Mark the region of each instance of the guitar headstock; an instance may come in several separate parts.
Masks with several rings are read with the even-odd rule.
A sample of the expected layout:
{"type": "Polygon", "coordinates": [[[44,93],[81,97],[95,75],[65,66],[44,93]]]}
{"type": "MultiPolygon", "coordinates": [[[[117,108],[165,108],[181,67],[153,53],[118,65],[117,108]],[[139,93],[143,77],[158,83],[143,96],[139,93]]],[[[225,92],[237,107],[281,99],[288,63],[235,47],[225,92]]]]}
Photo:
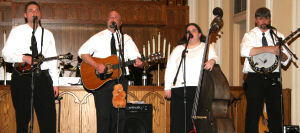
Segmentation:
{"type": "Polygon", "coordinates": [[[160,52],[158,52],[151,54],[148,58],[150,59],[146,60],[149,62],[160,63],[164,62],[164,58],[165,59],[160,52]]]}
{"type": "Polygon", "coordinates": [[[65,59],[72,60],[73,59],[73,55],[70,53],[66,53],[68,54],[60,55],[59,55],[58,59],[60,60],[65,59]]]}

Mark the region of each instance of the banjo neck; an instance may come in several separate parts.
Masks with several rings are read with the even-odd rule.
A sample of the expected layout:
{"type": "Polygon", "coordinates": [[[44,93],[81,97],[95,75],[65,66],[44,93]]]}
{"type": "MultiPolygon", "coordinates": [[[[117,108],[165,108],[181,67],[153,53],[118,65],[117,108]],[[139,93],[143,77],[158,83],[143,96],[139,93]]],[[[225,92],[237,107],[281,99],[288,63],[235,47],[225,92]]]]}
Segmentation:
{"type": "MultiPolygon", "coordinates": [[[[297,29],[297,30],[293,32],[289,35],[283,40],[282,41],[283,45],[284,44],[292,38],[293,38],[293,36],[297,34],[300,30],[300,28],[297,29]]],[[[275,44],[278,45],[278,43],[275,44]]]]}

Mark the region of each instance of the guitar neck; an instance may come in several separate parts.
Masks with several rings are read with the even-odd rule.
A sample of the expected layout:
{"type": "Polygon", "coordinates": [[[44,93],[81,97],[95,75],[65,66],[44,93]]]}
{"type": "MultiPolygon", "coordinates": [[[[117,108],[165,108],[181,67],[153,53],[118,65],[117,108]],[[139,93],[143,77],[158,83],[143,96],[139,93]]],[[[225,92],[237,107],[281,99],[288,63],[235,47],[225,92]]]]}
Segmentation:
{"type": "Polygon", "coordinates": [[[43,61],[47,61],[54,60],[59,58],[59,56],[54,56],[56,57],[51,57],[43,59],[43,61]]]}
{"type": "MultiPolygon", "coordinates": [[[[124,67],[134,64],[136,61],[137,60],[129,60],[125,62],[124,63],[124,67]]],[[[116,69],[120,67],[120,65],[118,64],[116,64],[111,67],[114,69],[116,69]]],[[[145,57],[141,58],[141,61],[145,61],[147,58],[143,58],[145,57]]]]}

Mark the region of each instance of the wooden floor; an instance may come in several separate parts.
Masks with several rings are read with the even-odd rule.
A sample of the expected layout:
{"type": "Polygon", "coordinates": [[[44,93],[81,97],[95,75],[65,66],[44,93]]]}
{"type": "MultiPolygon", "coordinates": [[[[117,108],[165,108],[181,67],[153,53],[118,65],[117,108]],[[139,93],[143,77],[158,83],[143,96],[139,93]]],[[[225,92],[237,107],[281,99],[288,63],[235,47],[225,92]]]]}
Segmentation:
{"type": "MultiPolygon", "coordinates": [[[[64,98],[61,101],[61,106],[60,131],[63,133],[96,133],[96,115],[95,110],[94,99],[92,94],[85,91],[82,86],[70,86],[68,87],[60,87],[60,96],[64,98]]],[[[152,125],[153,133],[170,133],[169,115],[169,101],[164,98],[164,92],[163,87],[159,86],[129,86],[128,91],[128,101],[143,101],[146,103],[152,104],[153,108],[153,112],[152,125]]],[[[11,99],[9,86],[0,86],[0,133],[12,133],[16,132],[15,117],[14,110],[11,99]]],[[[229,111],[230,116],[234,116],[233,119],[236,133],[243,133],[245,116],[246,102],[243,90],[241,87],[231,87],[231,99],[235,101],[229,105],[229,111]]],[[[284,124],[291,124],[291,118],[290,114],[291,110],[290,101],[291,89],[283,89],[284,105],[284,124]]],[[[38,126],[36,118],[34,121],[34,133],[38,133],[38,126]]],[[[259,133],[263,133],[262,130],[266,127],[260,122],[261,132],[259,133]]],[[[57,102],[57,115],[58,113],[58,104],[57,102]]]]}

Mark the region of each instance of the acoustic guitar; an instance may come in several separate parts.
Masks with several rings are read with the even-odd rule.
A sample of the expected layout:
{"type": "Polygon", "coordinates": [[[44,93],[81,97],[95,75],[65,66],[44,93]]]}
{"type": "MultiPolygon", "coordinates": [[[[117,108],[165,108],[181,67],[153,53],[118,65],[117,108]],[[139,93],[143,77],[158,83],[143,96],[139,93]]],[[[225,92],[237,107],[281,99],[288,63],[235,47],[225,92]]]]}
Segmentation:
{"type": "MultiPolygon", "coordinates": [[[[43,55],[38,55],[38,57],[36,58],[34,58],[34,62],[37,62],[37,64],[34,64],[34,66],[32,69],[31,65],[24,62],[19,63],[15,63],[14,65],[14,69],[18,72],[20,73],[18,74],[29,74],[35,69],[39,69],[41,64],[45,61],[56,60],[56,59],[58,60],[67,59],[71,60],[73,59],[73,55],[71,53],[67,53],[67,54],[51,57],[46,58],[45,59],[43,55]]],[[[29,54],[23,54],[25,55],[32,56],[29,54]]]]}
{"type": "MultiPolygon", "coordinates": [[[[121,76],[122,72],[121,68],[119,73],[118,70],[118,68],[120,68],[118,56],[113,55],[106,58],[100,58],[92,57],[94,61],[105,65],[105,68],[104,73],[100,73],[94,69],[95,68],[88,64],[83,61],[81,64],[80,69],[81,79],[84,86],[87,90],[95,90],[101,87],[102,85],[111,80],[116,79],[121,76]]],[[[162,59],[161,55],[159,54],[153,54],[155,55],[151,55],[149,60],[157,60],[162,59]]],[[[125,67],[129,65],[131,65],[135,63],[135,60],[128,60],[130,61],[126,61],[124,64],[125,67]]],[[[143,61],[143,62],[148,60],[148,57],[144,57],[140,59],[143,61]]]]}

